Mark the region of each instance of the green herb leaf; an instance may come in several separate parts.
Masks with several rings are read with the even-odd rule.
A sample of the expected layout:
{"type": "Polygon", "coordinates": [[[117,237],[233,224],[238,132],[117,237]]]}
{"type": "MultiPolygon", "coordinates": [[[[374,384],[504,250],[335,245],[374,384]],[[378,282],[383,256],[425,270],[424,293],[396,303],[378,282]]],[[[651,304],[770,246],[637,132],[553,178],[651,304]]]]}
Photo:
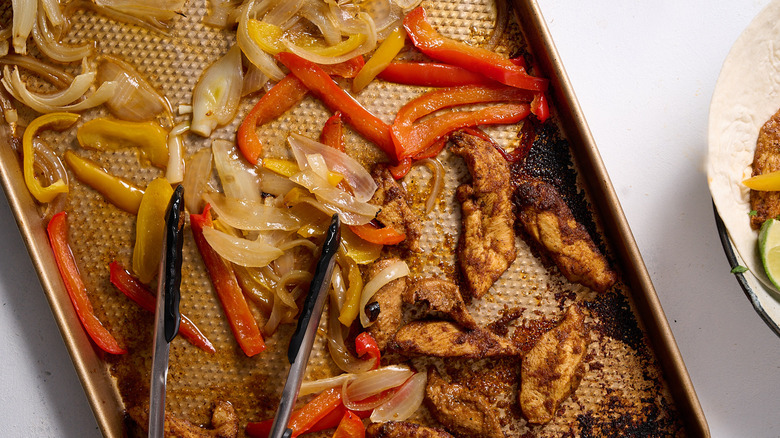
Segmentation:
{"type": "Polygon", "coordinates": [[[738,265],[731,269],[730,271],[732,274],[743,273],[749,270],[748,269],[748,268],[744,266],[738,265]]]}
{"type": "Polygon", "coordinates": [[[756,210],[752,210],[750,211],[749,211],[748,215],[752,217],[757,216],[757,212],[756,210]]]}

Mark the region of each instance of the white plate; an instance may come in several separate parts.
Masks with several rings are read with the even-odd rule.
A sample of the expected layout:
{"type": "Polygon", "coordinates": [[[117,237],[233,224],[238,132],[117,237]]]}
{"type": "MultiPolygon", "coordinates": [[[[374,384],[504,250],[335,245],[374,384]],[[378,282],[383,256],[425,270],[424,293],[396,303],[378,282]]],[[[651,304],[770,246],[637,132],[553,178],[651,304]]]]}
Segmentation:
{"type": "Polygon", "coordinates": [[[751,176],[751,166],[760,128],[780,107],[780,0],[775,0],[757,15],[733,45],[724,63],[714,90],[709,116],[708,141],[709,146],[707,170],[709,186],[717,211],[725,226],[728,236],[722,232],[722,239],[728,256],[731,245],[737,252],[728,258],[734,267],[735,263],[746,266],[749,270],[739,277],[741,284],[757,311],[776,333],[780,334],[780,294],[772,287],[763,270],[757,251],[757,232],[750,227],[749,214],[749,190],[740,182],[751,176]]]}

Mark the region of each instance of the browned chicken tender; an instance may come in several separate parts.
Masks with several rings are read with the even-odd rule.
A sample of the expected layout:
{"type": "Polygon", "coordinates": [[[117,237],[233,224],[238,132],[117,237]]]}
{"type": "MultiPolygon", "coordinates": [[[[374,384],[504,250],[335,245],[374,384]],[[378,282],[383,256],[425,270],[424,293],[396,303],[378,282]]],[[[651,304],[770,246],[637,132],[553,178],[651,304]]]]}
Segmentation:
{"type": "MultiPolygon", "coordinates": [[[[401,277],[390,282],[378,290],[371,301],[379,303],[379,314],[373,325],[368,328],[368,332],[375,339],[380,350],[384,350],[389,342],[400,326],[402,318],[403,295],[407,288],[407,277],[401,277]]],[[[400,260],[396,258],[380,260],[374,263],[368,270],[368,276],[369,280],[375,276],[386,267],[400,260]]]]}
{"type": "Polygon", "coordinates": [[[499,411],[482,395],[456,383],[449,384],[441,378],[436,370],[432,369],[429,374],[425,397],[425,402],[432,415],[450,431],[459,437],[501,438],[505,437],[499,422],[499,411]]]}
{"type": "Polygon", "coordinates": [[[399,421],[392,421],[384,423],[372,423],[366,429],[366,438],[453,438],[453,436],[441,428],[426,427],[415,423],[399,421]]]}
{"type": "MultiPolygon", "coordinates": [[[[780,111],[778,111],[760,128],[752,169],[752,177],[780,170],[780,111]]],[[[751,227],[758,229],[768,219],[777,217],[780,213],[780,191],[762,191],[750,190],[750,197],[751,210],[755,210],[756,214],[750,217],[751,227]]]]}
{"type": "MultiPolygon", "coordinates": [[[[186,420],[178,418],[166,413],[164,423],[164,436],[169,437],[192,438],[234,438],[238,435],[239,425],[238,417],[232,404],[225,401],[217,401],[212,416],[212,423],[213,429],[205,429],[186,420]]],[[[149,414],[149,406],[147,403],[144,407],[137,406],[128,410],[129,416],[146,432],[148,428],[149,414]]]]}
{"type": "Polygon", "coordinates": [[[403,326],[396,332],[393,343],[390,344],[392,350],[407,356],[461,357],[466,358],[480,358],[498,356],[512,356],[520,354],[520,349],[510,341],[482,328],[478,328],[469,331],[452,322],[444,321],[416,321],[403,326]]]}
{"type": "Polygon", "coordinates": [[[478,326],[469,312],[456,284],[448,281],[432,278],[416,280],[407,290],[404,296],[404,301],[409,304],[418,304],[427,305],[427,312],[437,312],[445,315],[462,326],[468,329],[474,329],[478,326]]]}
{"type": "Polygon", "coordinates": [[[548,255],[566,278],[570,281],[584,285],[596,291],[603,292],[612,286],[617,281],[617,275],[610,267],[606,259],[596,246],[584,226],[576,221],[570,210],[557,191],[551,184],[538,180],[521,180],[516,191],[516,200],[518,207],[518,219],[533,242],[548,255]]]}
{"type": "Polygon", "coordinates": [[[420,239],[423,229],[422,218],[412,209],[405,189],[399,185],[387,168],[383,165],[377,165],[372,173],[374,179],[378,187],[369,203],[382,207],[377,215],[377,219],[382,225],[391,227],[406,234],[406,239],[398,244],[414,252],[421,252],[420,239]]]}
{"type": "Polygon", "coordinates": [[[462,228],[457,250],[459,264],[469,290],[473,296],[479,298],[483,296],[516,258],[514,223],[511,200],[510,168],[507,162],[495,148],[491,142],[475,135],[460,131],[452,134],[450,138],[452,145],[449,150],[465,159],[472,178],[471,183],[459,186],[456,195],[462,210],[462,228]]]}
{"type": "Polygon", "coordinates": [[[530,423],[541,424],[549,422],[562,402],[576,390],[585,372],[583,360],[588,344],[588,332],[584,322],[584,315],[579,305],[572,305],[567,310],[563,321],[557,326],[544,334],[523,359],[521,367],[521,387],[518,396],[522,412],[530,423]]]}

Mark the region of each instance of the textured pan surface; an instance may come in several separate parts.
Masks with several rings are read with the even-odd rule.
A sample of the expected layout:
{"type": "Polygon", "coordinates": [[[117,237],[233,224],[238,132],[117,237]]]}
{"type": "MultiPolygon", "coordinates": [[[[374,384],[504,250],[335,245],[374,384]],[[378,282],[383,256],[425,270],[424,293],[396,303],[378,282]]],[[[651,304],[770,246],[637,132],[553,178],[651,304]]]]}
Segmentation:
{"type": "MultiPolygon", "coordinates": [[[[513,338],[526,349],[561,317],[567,305],[582,301],[590,311],[591,342],[586,358],[589,369],[576,393],[564,402],[555,419],[547,426],[527,426],[516,403],[520,359],[486,360],[413,360],[414,366],[437,366],[444,375],[488,396],[504,413],[501,422],[509,436],[684,436],[683,422],[650,343],[638,319],[631,289],[622,281],[605,295],[565,281],[554,266],[549,266],[518,236],[518,258],[484,298],[472,302],[469,309],[482,326],[514,311],[522,316],[509,327],[513,338]]],[[[134,237],[134,217],[108,204],[99,194],[72,178],[68,204],[71,243],[99,318],[129,350],[129,355],[98,358],[72,314],[42,233],[43,222],[34,219],[34,207],[25,193],[16,163],[9,164],[9,153],[3,151],[3,180],[60,325],[105,435],[122,435],[124,409],[143,403],[148,393],[148,372],[151,363],[152,319],[109,284],[108,264],[115,259],[130,267],[134,237]]],[[[214,343],[218,353],[210,356],[179,337],[172,343],[167,399],[167,411],[198,424],[208,424],[214,400],[228,400],[236,406],[243,425],[273,416],[286,372],[286,346],[293,327],[287,326],[266,339],[267,350],[248,359],[234,341],[190,235],[185,238],[181,308],[214,343]]],[[[187,104],[201,71],[234,44],[233,32],[213,30],[200,24],[205,8],[204,2],[191,0],[183,16],[175,18],[171,36],[161,36],[130,25],[119,24],[89,12],[78,12],[69,40],[96,39],[100,51],[121,56],[130,62],[169,98],[173,106],[187,104]]],[[[447,169],[445,189],[426,221],[422,255],[407,259],[414,276],[436,275],[457,280],[454,251],[460,231],[460,209],[454,198],[455,188],[470,178],[461,159],[445,151],[439,158],[447,169]]],[[[577,216],[606,251],[616,269],[614,243],[601,238],[599,219],[592,215],[584,181],[598,176],[578,171],[555,118],[537,130],[537,138],[527,163],[534,173],[558,186],[577,216]]],[[[486,0],[424,2],[432,22],[444,34],[480,46],[488,37],[496,16],[496,5],[486,0]]],[[[284,139],[290,131],[316,138],[329,113],[322,104],[310,97],[276,121],[258,129],[269,156],[287,157],[284,139]]],[[[99,153],[78,148],[73,129],[64,134],[44,137],[59,153],[70,148],[101,163],[114,174],[125,176],[143,187],[161,172],[140,162],[134,152],[99,153]]],[[[389,124],[402,104],[427,90],[376,81],[355,97],[389,124]]],[[[338,373],[324,347],[324,336],[319,337],[307,372],[311,379],[338,373]]],[[[404,182],[419,211],[423,209],[430,173],[423,167],[416,167],[404,182]]],[[[495,50],[513,56],[527,53],[525,37],[513,19],[504,38],[495,50]]],[[[347,151],[368,163],[381,156],[351,131],[347,139],[347,151]]],[[[518,146],[518,126],[485,129],[506,149],[518,146]]],[[[217,130],[213,136],[231,139],[239,122],[258,97],[250,96],[231,125],[217,130]]],[[[188,156],[209,143],[192,135],[186,138],[188,156]]],[[[81,122],[105,114],[104,109],[86,113],[81,122]]],[[[424,408],[415,419],[425,422],[433,422],[424,408]]],[[[682,403],[698,405],[692,392],[682,403]]]]}

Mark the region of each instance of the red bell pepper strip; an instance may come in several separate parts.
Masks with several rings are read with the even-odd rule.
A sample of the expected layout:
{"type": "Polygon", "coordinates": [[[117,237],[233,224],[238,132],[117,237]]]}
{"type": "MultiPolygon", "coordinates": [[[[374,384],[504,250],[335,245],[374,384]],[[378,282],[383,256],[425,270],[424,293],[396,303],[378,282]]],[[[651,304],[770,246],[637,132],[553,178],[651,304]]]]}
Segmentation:
{"type": "Polygon", "coordinates": [[[379,146],[390,158],[394,163],[396,160],[395,149],[390,133],[390,126],[364,108],[361,104],[336,84],[324,70],[316,64],[289,52],[281,52],[275,56],[284,65],[314,94],[333,111],[341,111],[344,119],[348,123],[359,133],[372,142],[379,146]]]}
{"type": "Polygon", "coordinates": [[[547,79],[530,76],[525,69],[509,59],[485,49],[471,46],[461,42],[441,36],[426,20],[425,10],[421,7],[417,7],[404,17],[404,26],[408,35],[415,46],[425,54],[436,60],[470,70],[507,85],[534,91],[546,91],[548,84],[547,79]]]}
{"type": "Polygon", "coordinates": [[[361,56],[357,56],[355,57],[343,62],[335,64],[324,64],[320,65],[324,71],[330,75],[339,76],[345,78],[355,78],[365,64],[365,59],[361,56]]]}
{"type": "MultiPolygon", "coordinates": [[[[341,402],[337,407],[327,414],[306,432],[313,433],[337,427],[346,412],[351,412],[361,418],[368,418],[372,412],[371,410],[367,411],[349,411],[345,406],[341,402]]],[[[248,423],[245,429],[248,436],[255,438],[267,438],[270,434],[274,419],[271,418],[260,422],[252,422],[248,423]]],[[[292,415],[297,415],[298,409],[292,415]]]]}
{"type": "Polygon", "coordinates": [[[123,354],[128,353],[103,325],[96,316],[88,296],[87,290],[79,271],[68,241],[67,234],[68,227],[67,220],[67,214],[63,211],[53,216],[47,227],[47,232],[57,265],[71,301],[78,316],[85,330],[98,347],[111,354],[123,354]]]}
{"type": "Polygon", "coordinates": [[[391,227],[378,228],[370,223],[362,225],[350,226],[350,230],[352,231],[362,239],[372,243],[384,245],[394,245],[403,241],[406,237],[405,233],[399,231],[391,227]]]}
{"type": "Polygon", "coordinates": [[[531,113],[535,115],[540,122],[545,122],[548,118],[550,114],[549,106],[547,100],[546,93],[537,93],[534,97],[531,103],[530,110],[531,108],[531,113]]]}
{"type": "Polygon", "coordinates": [[[376,341],[368,332],[363,332],[357,336],[355,340],[356,348],[356,352],[359,357],[366,355],[375,361],[373,369],[377,369],[379,367],[381,360],[381,355],[380,350],[376,341]]]}
{"type": "Polygon", "coordinates": [[[329,413],[338,407],[342,403],[341,392],[341,388],[330,388],[317,395],[317,396],[302,407],[290,420],[288,427],[293,431],[291,436],[295,437],[310,430],[314,425],[325,417],[329,413]]]}
{"type": "MultiPolygon", "coordinates": [[[[116,288],[145,310],[154,313],[156,309],[156,297],[148,287],[142,283],[116,261],[112,261],[109,266],[110,270],[110,281],[116,288]]],[[[181,313],[180,333],[194,345],[199,348],[207,352],[212,353],[216,352],[215,348],[209,340],[189,318],[181,313]]]]}
{"type": "Polygon", "coordinates": [[[411,170],[412,159],[408,157],[403,159],[402,159],[395,165],[389,165],[388,169],[395,180],[400,179],[404,176],[411,170]]]}
{"type": "Polygon", "coordinates": [[[343,416],[332,438],[365,438],[366,429],[360,417],[348,410],[343,416]]]}
{"type": "Polygon", "coordinates": [[[210,205],[206,204],[202,214],[191,214],[190,218],[193,235],[196,243],[227,318],[235,338],[246,355],[250,357],[259,353],[265,349],[263,337],[251,312],[231,266],[209,245],[203,234],[204,227],[213,227],[210,211],[210,205]]]}
{"type": "Polygon", "coordinates": [[[345,146],[343,136],[343,130],[342,115],[340,111],[336,111],[324,124],[320,137],[320,143],[321,143],[343,152],[345,151],[345,146]]]}
{"type": "Polygon", "coordinates": [[[437,63],[403,62],[394,62],[387,66],[377,77],[385,81],[408,85],[436,87],[453,87],[467,85],[498,85],[499,83],[478,73],[453,65],[437,63]]]}

